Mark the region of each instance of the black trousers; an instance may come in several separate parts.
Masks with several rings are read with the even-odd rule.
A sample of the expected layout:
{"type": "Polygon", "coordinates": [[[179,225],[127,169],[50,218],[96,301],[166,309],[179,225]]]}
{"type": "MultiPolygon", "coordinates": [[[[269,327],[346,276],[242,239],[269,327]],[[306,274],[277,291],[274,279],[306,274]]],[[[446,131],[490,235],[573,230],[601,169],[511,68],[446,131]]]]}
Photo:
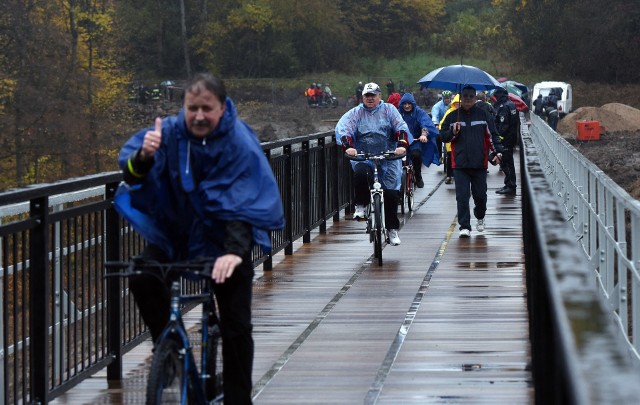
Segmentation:
{"type": "Polygon", "coordinates": [[[474,201],[474,217],[482,220],[485,216],[487,208],[487,176],[486,169],[459,169],[457,168],[452,171],[454,173],[459,229],[466,229],[471,230],[470,201],[471,196],[474,201]]]}
{"type": "MultiPolygon", "coordinates": [[[[368,205],[371,199],[370,188],[373,183],[373,170],[368,164],[360,163],[354,167],[354,203],[358,205],[368,205]]],[[[399,199],[399,190],[389,190],[383,189],[385,219],[386,229],[399,229],[400,223],[397,214],[399,199]]]]}
{"type": "Polygon", "coordinates": [[[516,183],[516,179],[515,164],[513,154],[514,152],[513,147],[509,147],[503,149],[502,156],[501,167],[503,171],[505,176],[504,183],[505,186],[512,189],[516,189],[517,185],[516,183]]]}
{"type": "MultiPolygon", "coordinates": [[[[223,343],[223,375],[225,404],[251,404],[252,372],[254,353],[254,342],[252,336],[251,309],[252,293],[252,284],[254,272],[249,253],[230,278],[222,284],[214,284],[214,292],[220,314],[220,324],[223,343]]],[[[170,280],[166,283],[162,283],[154,277],[141,275],[130,279],[129,287],[133,294],[143,319],[149,328],[154,342],[155,342],[168,322],[170,309],[170,280]]],[[[149,244],[142,254],[144,260],[168,262],[167,258],[160,248],[149,244]]]]}
{"type": "Polygon", "coordinates": [[[421,173],[422,163],[422,153],[421,149],[417,148],[414,148],[409,150],[409,156],[411,160],[413,167],[414,174],[418,180],[423,178],[422,177],[421,173]]]}

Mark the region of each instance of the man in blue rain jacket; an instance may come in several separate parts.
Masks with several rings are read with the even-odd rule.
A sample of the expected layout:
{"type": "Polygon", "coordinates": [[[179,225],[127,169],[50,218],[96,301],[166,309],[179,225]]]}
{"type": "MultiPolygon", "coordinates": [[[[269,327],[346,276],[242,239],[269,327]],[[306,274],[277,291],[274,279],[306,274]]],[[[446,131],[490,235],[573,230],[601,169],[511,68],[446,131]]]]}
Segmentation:
{"type": "MultiPolygon", "coordinates": [[[[125,181],[115,197],[116,210],[148,241],[142,259],[164,262],[182,261],[202,256],[215,258],[212,274],[213,286],[221,316],[225,403],[251,403],[252,373],[254,346],[252,337],[251,308],[252,281],[254,273],[250,254],[254,245],[260,245],[265,252],[271,250],[269,231],[283,228],[284,222],[280,194],[269,164],[254,133],[248,125],[239,119],[233,101],[227,97],[223,81],[209,74],[197,74],[185,87],[184,105],[178,115],[155,120],[155,126],[138,132],[123,146],[118,159],[125,181]]],[[[169,318],[169,287],[149,275],[130,279],[130,287],[143,318],[155,342],[169,318]]]]}

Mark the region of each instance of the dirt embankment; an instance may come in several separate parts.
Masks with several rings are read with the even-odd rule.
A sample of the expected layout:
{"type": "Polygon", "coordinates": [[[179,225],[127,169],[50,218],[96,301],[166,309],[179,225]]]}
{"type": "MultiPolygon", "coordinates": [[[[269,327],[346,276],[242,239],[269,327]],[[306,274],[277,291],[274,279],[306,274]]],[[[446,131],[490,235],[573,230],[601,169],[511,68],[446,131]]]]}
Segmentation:
{"type": "Polygon", "coordinates": [[[558,124],[557,131],[570,142],[588,159],[596,165],[632,196],[640,200],[640,110],[625,104],[617,103],[609,103],[599,107],[581,107],[564,117],[558,124]],[[601,128],[600,140],[591,141],[577,141],[577,125],[578,121],[598,121],[601,128]]]}
{"type": "Polygon", "coordinates": [[[558,123],[557,132],[566,136],[577,136],[577,129],[576,122],[581,121],[598,121],[604,132],[609,133],[628,131],[640,131],[640,110],[624,104],[618,103],[609,103],[599,107],[582,107],[567,115],[558,123]]]}

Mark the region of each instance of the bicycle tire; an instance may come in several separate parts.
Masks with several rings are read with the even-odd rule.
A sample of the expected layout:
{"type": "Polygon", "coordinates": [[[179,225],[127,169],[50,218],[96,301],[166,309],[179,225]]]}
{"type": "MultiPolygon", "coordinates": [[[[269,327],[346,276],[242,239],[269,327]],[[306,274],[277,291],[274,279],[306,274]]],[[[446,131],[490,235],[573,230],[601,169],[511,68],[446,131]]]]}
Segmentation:
{"type": "Polygon", "coordinates": [[[207,400],[213,403],[222,403],[223,397],[222,361],[222,345],[220,329],[217,323],[210,326],[207,350],[207,373],[210,377],[205,384],[205,396],[207,400]]]}
{"type": "Polygon", "coordinates": [[[382,257],[382,239],[383,235],[382,216],[382,211],[383,207],[380,195],[374,195],[373,203],[375,212],[374,213],[375,218],[374,225],[374,255],[378,260],[378,264],[381,265],[383,264],[382,257]]]}
{"type": "Polygon", "coordinates": [[[402,171],[401,181],[400,188],[400,193],[399,191],[400,199],[401,213],[405,215],[405,205],[406,187],[407,181],[408,171],[406,166],[403,166],[402,171]]]}
{"type": "Polygon", "coordinates": [[[179,354],[181,347],[174,339],[167,338],[160,341],[156,347],[151,365],[147,382],[146,405],[172,404],[181,403],[182,395],[188,384],[184,383],[184,371],[183,356],[179,354]]]}
{"type": "Polygon", "coordinates": [[[414,174],[413,169],[408,170],[408,176],[406,186],[406,199],[409,213],[413,211],[414,199],[414,191],[416,187],[416,180],[414,174]]]}

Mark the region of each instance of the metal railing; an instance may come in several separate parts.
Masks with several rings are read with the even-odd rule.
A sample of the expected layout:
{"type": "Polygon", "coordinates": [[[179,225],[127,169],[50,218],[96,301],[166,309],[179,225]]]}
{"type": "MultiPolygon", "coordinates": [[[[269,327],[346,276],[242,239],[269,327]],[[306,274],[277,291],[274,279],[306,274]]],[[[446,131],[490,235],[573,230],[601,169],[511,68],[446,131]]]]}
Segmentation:
{"type": "Polygon", "coordinates": [[[532,126],[523,125],[521,160],[523,199],[523,223],[528,303],[530,315],[530,336],[532,344],[532,365],[537,403],[574,404],[636,403],[640,395],[640,371],[637,354],[637,338],[632,335],[634,325],[638,326],[638,313],[640,306],[638,291],[638,274],[631,258],[637,262],[638,205],[629,196],[553,131],[539,117],[531,115],[532,126]],[[627,223],[636,230],[629,230],[627,223]]]}
{"type": "MultiPolygon", "coordinates": [[[[0,327],[0,402],[7,404],[30,403],[46,403],[106,366],[109,380],[122,378],[122,355],[149,335],[128,292],[127,281],[116,278],[105,279],[104,260],[122,260],[139,253],[145,243],[112,209],[112,199],[121,178],[121,174],[113,172],[0,193],[0,297],[2,320],[0,327]]],[[[339,220],[339,211],[350,204],[350,176],[344,176],[349,166],[336,145],[331,131],[263,144],[280,190],[285,210],[286,229],[272,233],[273,254],[282,251],[286,254],[293,254],[292,243],[299,238],[308,243],[312,229],[326,230],[326,221],[331,218],[339,220]]],[[[253,254],[254,266],[262,264],[265,271],[271,270],[271,257],[256,249],[253,254]]]]}

